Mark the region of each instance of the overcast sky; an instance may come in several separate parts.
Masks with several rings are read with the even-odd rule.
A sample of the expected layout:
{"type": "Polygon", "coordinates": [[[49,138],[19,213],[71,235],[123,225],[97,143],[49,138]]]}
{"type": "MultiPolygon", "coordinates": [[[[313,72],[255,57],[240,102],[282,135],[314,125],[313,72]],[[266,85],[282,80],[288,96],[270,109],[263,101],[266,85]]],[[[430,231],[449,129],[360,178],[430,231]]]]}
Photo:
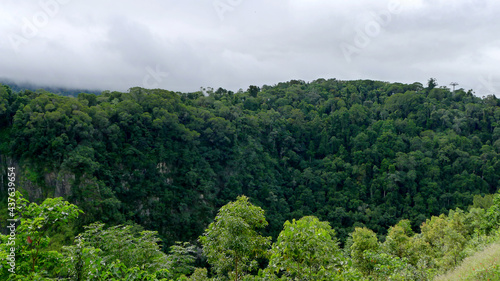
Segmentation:
{"type": "Polygon", "coordinates": [[[477,95],[500,94],[500,2],[491,0],[362,0],[344,1],[322,0],[189,0],[181,1],[159,0],[40,0],[0,0],[0,77],[43,85],[125,91],[131,87],[160,88],[185,92],[198,90],[202,87],[225,88],[229,90],[247,89],[249,85],[272,85],[293,79],[311,81],[320,78],[335,78],[343,80],[368,79],[408,83],[419,82],[426,84],[430,77],[436,78],[439,86],[448,86],[452,82],[459,82],[458,88],[473,89],[477,95]]]}

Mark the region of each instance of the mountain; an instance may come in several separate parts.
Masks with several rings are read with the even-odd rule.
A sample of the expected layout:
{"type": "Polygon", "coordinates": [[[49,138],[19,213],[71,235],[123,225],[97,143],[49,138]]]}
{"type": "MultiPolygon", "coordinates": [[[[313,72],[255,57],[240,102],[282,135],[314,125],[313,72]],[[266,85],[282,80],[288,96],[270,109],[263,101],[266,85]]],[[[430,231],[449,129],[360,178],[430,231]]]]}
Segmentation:
{"type": "MultiPolygon", "coordinates": [[[[319,79],[309,83],[296,79],[275,85],[251,86],[247,90],[235,93],[221,88],[204,92],[181,93],[158,89],[131,88],[128,92],[104,91],[99,95],[83,92],[74,97],[57,95],[46,91],[16,90],[6,85],[0,86],[0,162],[2,179],[7,178],[7,167],[17,170],[16,186],[32,201],[41,202],[48,197],[63,197],[83,210],[75,226],[80,232],[87,225],[100,221],[109,225],[136,223],[147,229],[156,230],[167,247],[177,241],[196,241],[224,205],[245,194],[254,205],[263,209],[269,225],[262,232],[276,240],[286,221],[313,216],[329,223],[341,245],[352,249],[354,236],[383,241],[401,229],[406,235],[420,231],[432,234],[445,226],[453,229],[465,215],[460,211],[450,211],[449,219],[433,217],[458,208],[466,211],[472,204],[487,209],[492,203],[483,203],[500,186],[500,100],[493,96],[478,98],[468,91],[439,87],[433,78],[425,87],[420,83],[406,84],[367,80],[347,81],[319,79]]],[[[446,267],[457,264],[458,251],[447,249],[446,267]]],[[[474,228],[465,227],[454,239],[464,239],[474,228]]],[[[0,201],[7,202],[7,192],[1,192],[0,201]]],[[[359,250],[358,258],[366,259],[359,250]]]]}
{"type": "Polygon", "coordinates": [[[98,95],[102,92],[99,90],[81,89],[73,88],[69,88],[53,86],[43,86],[32,83],[26,82],[16,82],[10,79],[4,78],[0,78],[0,84],[7,85],[13,91],[17,92],[25,90],[35,91],[40,89],[56,94],[66,96],[72,96],[76,97],[80,93],[90,93],[98,95]]]}
{"type": "Polygon", "coordinates": [[[496,193],[500,178],[500,101],[493,96],[482,99],[462,90],[452,91],[444,87],[438,88],[434,80],[425,87],[421,83],[406,84],[364,80],[346,81],[319,79],[310,83],[294,80],[272,86],[250,86],[248,90],[235,93],[220,88],[215,91],[187,93],[133,88],[124,93],[104,91],[101,95],[81,94],[76,97],[66,97],[43,92],[2,90],[0,123],[2,127],[1,157],[15,161],[30,198],[39,200],[47,196],[63,196],[85,210],[82,223],[92,222],[98,218],[104,222],[114,224],[132,220],[149,229],[156,229],[169,244],[177,240],[194,241],[213,218],[218,208],[243,194],[265,210],[270,223],[268,234],[276,238],[285,220],[311,215],[330,222],[343,242],[356,226],[367,226],[383,238],[388,228],[402,219],[409,219],[416,230],[426,218],[457,207],[464,208],[472,204],[474,196],[496,193]]]}

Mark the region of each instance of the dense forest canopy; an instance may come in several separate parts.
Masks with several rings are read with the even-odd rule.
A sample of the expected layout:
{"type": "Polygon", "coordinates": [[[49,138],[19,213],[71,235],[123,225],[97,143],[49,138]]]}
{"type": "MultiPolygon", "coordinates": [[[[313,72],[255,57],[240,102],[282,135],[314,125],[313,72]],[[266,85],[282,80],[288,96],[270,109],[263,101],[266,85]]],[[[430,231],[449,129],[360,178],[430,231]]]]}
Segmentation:
{"type": "Polygon", "coordinates": [[[343,244],[355,227],[369,227],[381,238],[402,219],[408,219],[414,231],[428,218],[458,207],[465,209],[472,204],[475,196],[496,193],[500,182],[500,100],[493,96],[479,98],[461,89],[455,91],[438,86],[433,78],[427,85],[394,83],[367,80],[347,81],[319,79],[310,83],[294,80],[272,86],[250,86],[248,90],[235,93],[221,88],[189,93],[181,93],[158,89],[131,88],[128,92],[105,91],[98,95],[82,93],[75,97],[60,96],[41,90],[14,91],[7,86],[0,86],[0,150],[4,167],[8,158],[15,162],[31,199],[40,202],[46,197],[63,196],[84,211],[79,220],[80,227],[98,221],[113,225],[133,221],[150,230],[156,230],[168,246],[177,241],[195,241],[215,216],[220,207],[242,195],[248,196],[252,203],[264,209],[269,223],[264,232],[275,239],[286,221],[312,215],[329,222],[343,244]]]}

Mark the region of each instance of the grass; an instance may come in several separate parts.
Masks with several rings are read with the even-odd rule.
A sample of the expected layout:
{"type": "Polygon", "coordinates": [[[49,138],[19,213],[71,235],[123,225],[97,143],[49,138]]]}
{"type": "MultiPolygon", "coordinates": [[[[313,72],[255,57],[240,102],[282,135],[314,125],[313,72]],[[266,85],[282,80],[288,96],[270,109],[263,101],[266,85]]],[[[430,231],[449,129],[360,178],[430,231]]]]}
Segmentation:
{"type": "Polygon", "coordinates": [[[443,281],[447,280],[454,281],[462,280],[466,281],[473,280],[481,280],[500,281],[500,242],[495,242],[484,249],[465,259],[463,261],[459,266],[443,275],[436,277],[433,281],[443,281]]]}

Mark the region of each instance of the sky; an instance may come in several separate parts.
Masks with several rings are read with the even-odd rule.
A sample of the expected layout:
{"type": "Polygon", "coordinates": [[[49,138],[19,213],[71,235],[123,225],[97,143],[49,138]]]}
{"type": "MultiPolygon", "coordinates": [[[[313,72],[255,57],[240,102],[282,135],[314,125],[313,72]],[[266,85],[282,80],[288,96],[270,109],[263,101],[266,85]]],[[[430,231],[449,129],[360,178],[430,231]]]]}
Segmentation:
{"type": "Polygon", "coordinates": [[[367,79],[407,83],[419,82],[425,85],[430,77],[435,78],[440,86],[451,87],[450,82],[458,82],[457,88],[472,89],[479,96],[494,94],[500,98],[500,2],[492,0],[356,0],[348,1],[320,0],[186,0],[182,1],[160,0],[24,0],[0,0],[0,77],[18,82],[27,82],[43,86],[125,91],[132,87],[159,88],[184,92],[198,91],[202,87],[223,88],[234,91],[245,90],[251,85],[271,85],[296,79],[310,82],[320,78],[346,80],[367,79]]]}

